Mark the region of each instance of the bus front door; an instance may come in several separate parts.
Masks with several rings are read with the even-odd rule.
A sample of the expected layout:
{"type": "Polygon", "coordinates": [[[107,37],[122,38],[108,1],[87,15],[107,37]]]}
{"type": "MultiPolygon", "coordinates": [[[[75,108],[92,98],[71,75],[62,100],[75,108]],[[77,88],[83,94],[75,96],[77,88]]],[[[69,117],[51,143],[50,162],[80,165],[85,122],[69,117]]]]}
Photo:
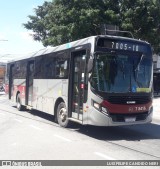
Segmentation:
{"type": "Polygon", "coordinates": [[[10,100],[13,95],[13,88],[14,88],[13,84],[14,74],[13,73],[14,65],[12,65],[10,66],[9,77],[9,98],[10,100]]]}
{"type": "Polygon", "coordinates": [[[26,85],[26,103],[24,104],[31,106],[32,106],[33,96],[33,85],[34,71],[34,62],[32,61],[30,61],[27,66],[27,70],[26,85]]]}
{"type": "Polygon", "coordinates": [[[70,93],[71,99],[71,108],[72,112],[71,117],[77,120],[78,120],[82,121],[83,113],[83,103],[85,103],[87,99],[86,98],[87,94],[86,83],[86,50],[82,50],[84,51],[74,52],[72,52],[72,74],[70,78],[70,82],[72,82],[70,93]]]}

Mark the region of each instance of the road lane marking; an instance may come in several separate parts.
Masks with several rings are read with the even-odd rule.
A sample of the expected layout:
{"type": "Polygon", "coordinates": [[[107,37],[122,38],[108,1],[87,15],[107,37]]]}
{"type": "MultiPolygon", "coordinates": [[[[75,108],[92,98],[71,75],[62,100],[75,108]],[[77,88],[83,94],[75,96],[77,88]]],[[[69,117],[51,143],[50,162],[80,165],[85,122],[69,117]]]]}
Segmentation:
{"type": "Polygon", "coordinates": [[[71,142],[71,140],[66,138],[59,135],[53,135],[56,137],[68,142],[71,142]]]}
{"type": "Polygon", "coordinates": [[[23,123],[23,121],[18,119],[13,119],[16,121],[20,123],[23,123]]]}
{"type": "Polygon", "coordinates": [[[5,116],[7,114],[0,112],[0,115],[5,116]]]}
{"type": "MultiPolygon", "coordinates": [[[[111,157],[104,154],[98,152],[94,152],[94,154],[107,160],[118,160],[116,159],[111,157]]],[[[122,167],[128,168],[132,168],[132,166],[124,166],[122,167]]]]}
{"type": "Polygon", "coordinates": [[[42,129],[36,126],[32,125],[29,126],[37,130],[41,130],[42,132],[42,129]]]}
{"type": "Polygon", "coordinates": [[[94,152],[95,155],[96,153],[96,155],[101,157],[107,160],[117,160],[104,154],[98,152],[94,152]]]}
{"type": "Polygon", "coordinates": [[[16,141],[15,143],[12,143],[11,146],[16,146],[17,145],[16,141]]]}

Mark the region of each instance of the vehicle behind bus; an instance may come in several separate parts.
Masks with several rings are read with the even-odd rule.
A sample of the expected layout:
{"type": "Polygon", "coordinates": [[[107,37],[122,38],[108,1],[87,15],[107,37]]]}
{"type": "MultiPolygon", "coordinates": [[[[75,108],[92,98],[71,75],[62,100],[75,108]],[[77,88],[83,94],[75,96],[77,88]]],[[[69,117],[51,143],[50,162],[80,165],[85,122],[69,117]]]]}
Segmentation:
{"type": "Polygon", "coordinates": [[[153,78],[152,54],[150,45],[146,42],[129,38],[104,35],[99,36],[94,36],[83,39],[55,47],[32,54],[32,55],[22,59],[16,60],[7,64],[7,73],[9,81],[8,88],[9,99],[17,103],[17,107],[20,111],[24,108],[34,109],[54,115],[56,120],[61,126],[66,127],[73,121],[85,125],[108,126],[113,126],[137,124],[141,124],[151,122],[152,118],[152,102],[153,92],[152,88],[153,78]]]}

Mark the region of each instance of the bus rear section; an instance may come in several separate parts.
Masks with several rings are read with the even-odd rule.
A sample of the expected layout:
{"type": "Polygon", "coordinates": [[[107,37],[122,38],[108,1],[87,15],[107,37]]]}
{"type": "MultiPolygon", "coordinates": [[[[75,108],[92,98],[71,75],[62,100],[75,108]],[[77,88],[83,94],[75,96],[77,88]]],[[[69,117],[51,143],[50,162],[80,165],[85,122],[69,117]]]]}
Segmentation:
{"type": "Polygon", "coordinates": [[[153,70],[152,61],[152,54],[150,45],[148,43],[136,40],[130,39],[112,37],[112,38],[99,37],[96,41],[96,45],[93,62],[93,66],[90,78],[89,89],[90,110],[88,114],[88,123],[91,124],[101,126],[114,126],[136,124],[140,124],[147,123],[151,122],[153,110],[152,103],[153,92],[152,87],[153,70]]]}

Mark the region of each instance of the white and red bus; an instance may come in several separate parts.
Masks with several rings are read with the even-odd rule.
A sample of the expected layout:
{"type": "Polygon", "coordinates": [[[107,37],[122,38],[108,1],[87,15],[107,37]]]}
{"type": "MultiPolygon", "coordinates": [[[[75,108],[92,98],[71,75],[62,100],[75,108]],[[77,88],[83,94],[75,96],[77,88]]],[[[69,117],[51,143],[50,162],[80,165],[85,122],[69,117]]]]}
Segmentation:
{"type": "Polygon", "coordinates": [[[151,47],[149,43],[143,41],[129,38],[105,35],[98,36],[94,36],[72,42],[51,48],[42,50],[24,58],[15,60],[7,64],[8,88],[9,99],[17,103],[17,107],[20,111],[25,107],[30,109],[34,109],[54,115],[59,124],[64,127],[67,127],[71,121],[77,122],[84,125],[109,126],[113,126],[139,124],[151,122],[153,109],[152,104],[153,91],[152,90],[153,77],[152,54],[151,47]]]}

